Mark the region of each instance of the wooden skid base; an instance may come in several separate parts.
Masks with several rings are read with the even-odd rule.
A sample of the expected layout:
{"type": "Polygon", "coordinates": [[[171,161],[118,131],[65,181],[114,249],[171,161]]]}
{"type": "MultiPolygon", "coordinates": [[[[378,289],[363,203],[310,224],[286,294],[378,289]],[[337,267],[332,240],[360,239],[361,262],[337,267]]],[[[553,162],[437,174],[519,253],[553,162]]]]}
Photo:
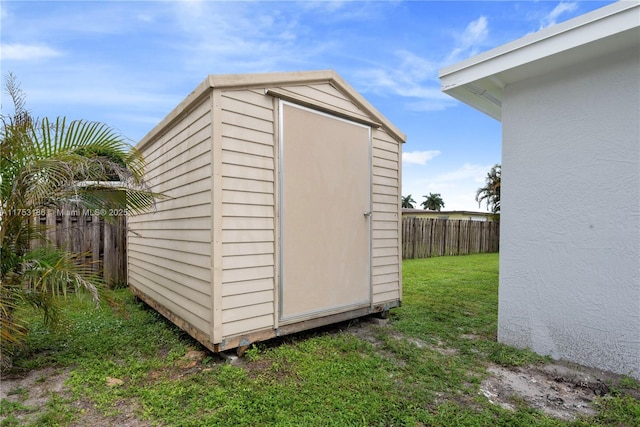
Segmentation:
{"type": "Polygon", "coordinates": [[[400,306],[400,301],[393,301],[371,307],[366,307],[345,312],[285,325],[275,329],[266,329],[224,338],[221,343],[212,343],[208,334],[193,326],[144,293],[130,285],[131,290],[136,296],[191,336],[211,351],[218,352],[239,348],[246,348],[253,343],[291,334],[349,320],[373,314],[386,315],[389,309],[400,306]]]}

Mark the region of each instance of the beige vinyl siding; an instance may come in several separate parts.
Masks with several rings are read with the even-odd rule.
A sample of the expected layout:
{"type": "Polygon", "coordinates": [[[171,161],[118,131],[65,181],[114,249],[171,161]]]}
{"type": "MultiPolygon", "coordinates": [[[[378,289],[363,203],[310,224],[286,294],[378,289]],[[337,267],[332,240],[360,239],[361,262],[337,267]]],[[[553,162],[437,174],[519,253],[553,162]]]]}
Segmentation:
{"type": "Polygon", "coordinates": [[[194,304],[194,301],[203,300],[207,300],[203,296],[189,292],[189,289],[181,287],[179,283],[166,279],[162,271],[153,272],[142,268],[137,268],[138,275],[135,281],[130,282],[136,289],[140,290],[155,301],[170,309],[172,313],[185,320],[194,327],[203,332],[210,328],[210,310],[206,307],[200,304],[194,304]],[[162,287],[157,286],[162,283],[162,287]]]}
{"type": "Polygon", "coordinates": [[[382,130],[373,130],[372,165],[372,287],[373,305],[401,299],[400,238],[399,228],[401,219],[399,211],[400,177],[400,144],[382,130]]]}
{"type": "Polygon", "coordinates": [[[145,179],[154,191],[168,196],[157,201],[157,212],[129,217],[129,226],[136,231],[128,236],[128,268],[129,282],[136,288],[208,336],[211,329],[211,219],[212,213],[211,194],[212,176],[211,153],[212,138],[210,99],[206,98],[163,134],[158,135],[152,143],[143,145],[142,153],[147,163],[145,179]]]}
{"type": "Polygon", "coordinates": [[[328,83],[321,83],[321,84],[290,86],[283,86],[277,88],[278,93],[281,93],[301,102],[339,113],[344,113],[355,118],[360,118],[367,122],[371,121],[371,117],[360,109],[340,91],[328,83]]]}
{"type": "Polygon", "coordinates": [[[275,204],[274,115],[272,98],[257,90],[230,90],[222,92],[220,118],[221,122],[222,148],[221,164],[222,172],[222,332],[225,337],[273,327],[275,312],[274,302],[275,294],[275,204]]]}

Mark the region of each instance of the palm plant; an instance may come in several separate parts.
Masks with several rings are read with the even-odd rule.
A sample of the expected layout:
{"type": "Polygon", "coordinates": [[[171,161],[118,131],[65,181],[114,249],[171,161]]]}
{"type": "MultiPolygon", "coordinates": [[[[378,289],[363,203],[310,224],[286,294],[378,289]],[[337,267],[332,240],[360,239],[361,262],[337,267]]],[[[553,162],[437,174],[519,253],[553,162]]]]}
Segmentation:
{"type": "Polygon", "coordinates": [[[143,183],[144,161],[140,154],[119,135],[104,124],[79,120],[69,121],[63,118],[37,120],[24,109],[25,97],[11,73],[4,84],[14,103],[15,111],[13,116],[1,116],[0,144],[0,365],[9,365],[11,349],[23,339],[28,326],[16,316],[16,309],[19,305],[27,303],[40,310],[47,321],[55,320],[57,295],[80,289],[88,290],[97,303],[103,285],[102,280],[92,273],[91,267],[78,261],[78,257],[50,244],[35,249],[30,246],[35,239],[46,241],[46,231],[34,221],[34,215],[49,208],[63,208],[68,202],[87,210],[127,209],[129,213],[138,213],[153,206],[154,196],[143,183]]]}
{"type": "Polygon", "coordinates": [[[475,199],[478,203],[480,208],[483,201],[486,202],[487,208],[486,209],[497,215],[500,211],[500,201],[501,179],[501,164],[495,164],[486,175],[485,182],[485,186],[477,190],[475,199]]]}
{"type": "Polygon", "coordinates": [[[409,196],[402,196],[402,202],[401,200],[402,206],[402,208],[405,208],[412,209],[416,206],[413,204],[417,202],[413,199],[411,194],[407,195],[409,196]]]}
{"type": "Polygon", "coordinates": [[[422,196],[426,199],[420,205],[426,210],[431,210],[440,211],[445,205],[442,198],[440,193],[429,193],[429,195],[422,196]]]}

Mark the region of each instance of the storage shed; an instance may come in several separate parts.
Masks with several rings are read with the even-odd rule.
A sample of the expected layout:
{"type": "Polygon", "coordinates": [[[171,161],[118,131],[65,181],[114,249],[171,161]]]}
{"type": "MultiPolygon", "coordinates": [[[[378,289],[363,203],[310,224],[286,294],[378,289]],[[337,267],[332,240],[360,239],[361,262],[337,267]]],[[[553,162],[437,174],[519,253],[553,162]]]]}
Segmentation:
{"type": "Polygon", "coordinates": [[[129,218],[128,281],[135,294],[214,352],[246,346],[250,343],[370,314],[385,312],[401,303],[401,146],[406,137],[334,71],[299,72],[237,75],[210,75],[136,146],[147,160],[146,179],[153,191],[164,194],[155,211],[129,218]]]}

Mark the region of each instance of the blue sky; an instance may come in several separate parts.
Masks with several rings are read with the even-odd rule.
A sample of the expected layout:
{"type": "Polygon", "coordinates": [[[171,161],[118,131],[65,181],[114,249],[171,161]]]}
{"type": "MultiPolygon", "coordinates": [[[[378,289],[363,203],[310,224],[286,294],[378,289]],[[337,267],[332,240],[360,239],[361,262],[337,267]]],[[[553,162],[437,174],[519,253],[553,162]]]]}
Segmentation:
{"type": "MultiPolygon", "coordinates": [[[[411,194],[419,204],[429,192],[442,194],[446,210],[484,210],[473,199],[491,165],[501,162],[501,123],[441,93],[438,69],[546,27],[605,6],[613,1],[308,1],[304,2],[248,1],[5,1],[1,3],[1,41],[0,60],[2,75],[14,72],[27,96],[27,108],[36,116],[64,116],[105,122],[136,143],[207,76],[214,74],[334,69],[408,136],[403,155],[403,195],[411,194]]],[[[2,114],[12,113],[12,105],[2,92],[2,114]]]]}

